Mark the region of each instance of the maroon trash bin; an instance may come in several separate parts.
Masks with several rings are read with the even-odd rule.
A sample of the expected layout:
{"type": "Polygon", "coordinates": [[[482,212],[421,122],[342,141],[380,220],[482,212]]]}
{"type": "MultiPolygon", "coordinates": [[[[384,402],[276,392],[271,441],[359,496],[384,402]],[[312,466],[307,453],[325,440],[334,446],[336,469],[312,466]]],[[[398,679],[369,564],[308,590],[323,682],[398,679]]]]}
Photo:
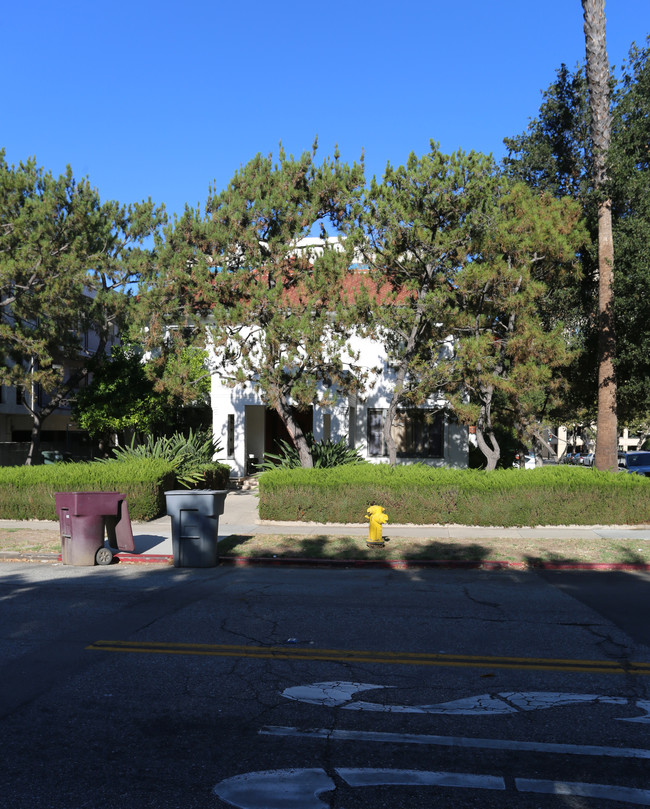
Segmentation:
{"type": "Polygon", "coordinates": [[[85,566],[100,564],[110,564],[114,552],[104,544],[105,532],[108,538],[109,546],[125,551],[135,551],[131,524],[125,494],[113,492],[67,492],[55,494],[56,510],[59,518],[63,564],[85,566]]]}

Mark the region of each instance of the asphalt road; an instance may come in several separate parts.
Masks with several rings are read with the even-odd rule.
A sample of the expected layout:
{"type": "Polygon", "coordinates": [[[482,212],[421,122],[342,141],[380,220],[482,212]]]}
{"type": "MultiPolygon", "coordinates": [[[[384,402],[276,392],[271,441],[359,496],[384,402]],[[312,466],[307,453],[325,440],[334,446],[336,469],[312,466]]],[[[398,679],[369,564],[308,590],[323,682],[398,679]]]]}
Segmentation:
{"type": "Polygon", "coordinates": [[[649,574],[342,570],[279,568],[181,569],[151,565],[84,568],[16,563],[0,565],[0,712],[2,805],[16,809],[141,809],[223,809],[351,809],[457,807],[615,807],[650,805],[650,635],[646,619],[650,585],[649,574]]]}

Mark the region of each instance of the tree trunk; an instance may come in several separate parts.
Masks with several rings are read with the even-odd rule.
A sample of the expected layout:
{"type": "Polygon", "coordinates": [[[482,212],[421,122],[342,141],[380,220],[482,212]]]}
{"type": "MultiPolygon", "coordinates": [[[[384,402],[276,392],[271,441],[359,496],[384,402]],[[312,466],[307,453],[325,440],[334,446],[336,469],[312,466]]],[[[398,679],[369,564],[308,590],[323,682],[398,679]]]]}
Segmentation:
{"type": "MultiPolygon", "coordinates": [[[[616,352],[616,344],[613,320],[613,275],[614,259],[611,212],[611,200],[601,198],[598,205],[598,254],[599,276],[598,325],[599,332],[597,437],[594,466],[602,470],[616,470],[618,445],[617,408],[617,389],[614,364],[616,352]]],[[[604,0],[582,0],[586,49],[587,73],[591,119],[591,134],[594,162],[594,185],[597,192],[601,191],[607,178],[607,167],[606,162],[611,136],[611,120],[609,106],[609,69],[606,45],[606,20],[604,10],[604,0]]]]}
{"type": "Polygon", "coordinates": [[[37,465],[39,458],[40,442],[40,438],[42,427],[42,420],[39,413],[32,411],[32,424],[30,436],[30,445],[27,457],[24,465],[29,466],[37,465]]]}
{"type": "Polygon", "coordinates": [[[486,471],[494,471],[500,457],[500,449],[494,433],[491,418],[491,404],[493,393],[493,387],[488,387],[483,393],[483,398],[476,427],[476,435],[478,447],[485,457],[487,462],[486,471]]]}
{"type": "Polygon", "coordinates": [[[607,201],[599,204],[598,246],[599,264],[599,343],[597,435],[596,440],[595,465],[597,469],[616,471],[618,466],[617,388],[614,363],[616,350],[616,344],[613,319],[613,248],[611,210],[611,204],[607,201]]]}
{"type": "Polygon", "coordinates": [[[408,360],[404,358],[398,370],[397,376],[389,406],[387,410],[384,425],[384,439],[389,459],[389,466],[395,467],[397,460],[397,454],[396,445],[392,430],[393,423],[402,394],[408,365],[408,360]]]}
{"type": "MultiPolygon", "coordinates": [[[[540,445],[546,448],[549,453],[549,456],[557,462],[559,461],[558,452],[553,447],[542,435],[539,431],[535,431],[533,435],[535,441],[540,445]]],[[[536,461],[537,464],[537,451],[535,451],[536,461]]]]}
{"type": "MultiPolygon", "coordinates": [[[[32,419],[32,425],[30,439],[30,446],[27,458],[24,465],[28,466],[35,465],[38,460],[38,456],[40,447],[40,438],[43,424],[48,417],[57,409],[70,393],[73,390],[78,386],[80,382],[88,373],[87,369],[83,368],[72,374],[57,393],[51,399],[47,405],[39,410],[35,405],[35,403],[32,399],[31,407],[25,403],[25,407],[29,413],[32,419]]],[[[100,345],[104,345],[106,341],[100,341],[100,345]]]]}
{"type": "MultiPolygon", "coordinates": [[[[418,290],[418,299],[414,321],[405,345],[401,361],[397,373],[390,404],[387,411],[384,426],[384,438],[389,458],[389,465],[395,467],[397,460],[396,446],[392,431],[393,422],[399,404],[401,400],[409,364],[419,339],[424,318],[423,303],[424,298],[429,288],[428,281],[418,290]]],[[[432,276],[432,268],[428,267],[428,278],[432,276]]]]}
{"type": "Polygon", "coordinates": [[[313,459],[310,448],[305,435],[296,419],[294,417],[291,407],[282,392],[276,392],[274,404],[276,411],[282,420],[297,451],[302,468],[313,468],[313,459]]]}

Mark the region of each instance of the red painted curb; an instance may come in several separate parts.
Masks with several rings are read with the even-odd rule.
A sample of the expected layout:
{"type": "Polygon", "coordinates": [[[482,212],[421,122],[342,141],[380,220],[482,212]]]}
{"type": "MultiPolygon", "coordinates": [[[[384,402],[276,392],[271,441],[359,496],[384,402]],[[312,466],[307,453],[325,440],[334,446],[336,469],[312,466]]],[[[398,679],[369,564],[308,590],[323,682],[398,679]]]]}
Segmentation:
{"type": "Polygon", "coordinates": [[[119,553],[114,555],[114,557],[119,563],[134,564],[142,563],[173,564],[173,556],[166,554],[139,554],[119,553]]]}

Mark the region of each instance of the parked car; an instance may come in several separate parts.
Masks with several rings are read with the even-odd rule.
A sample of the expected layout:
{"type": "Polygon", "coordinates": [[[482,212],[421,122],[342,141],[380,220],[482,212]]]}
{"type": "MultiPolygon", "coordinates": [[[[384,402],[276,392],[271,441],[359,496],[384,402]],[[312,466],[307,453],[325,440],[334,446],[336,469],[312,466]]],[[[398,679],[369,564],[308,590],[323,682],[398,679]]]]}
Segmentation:
{"type": "Polygon", "coordinates": [[[512,466],[516,468],[533,469],[536,467],[535,455],[531,452],[519,452],[515,455],[515,459],[512,466]]]}
{"type": "Polygon", "coordinates": [[[589,453],[580,457],[580,462],[582,466],[592,467],[594,462],[594,453],[589,453]]]}
{"type": "Polygon", "coordinates": [[[631,474],[637,474],[650,477],[650,451],[642,451],[638,452],[628,452],[625,459],[626,471],[631,474]]]}

